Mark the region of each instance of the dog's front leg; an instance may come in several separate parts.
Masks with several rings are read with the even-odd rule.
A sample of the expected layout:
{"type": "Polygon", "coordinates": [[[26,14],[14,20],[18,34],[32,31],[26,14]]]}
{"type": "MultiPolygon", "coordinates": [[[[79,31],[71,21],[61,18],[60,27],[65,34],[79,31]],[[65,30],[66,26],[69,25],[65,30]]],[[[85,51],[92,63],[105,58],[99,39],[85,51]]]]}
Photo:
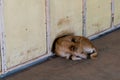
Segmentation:
{"type": "Polygon", "coordinates": [[[74,56],[70,57],[73,59],[71,60],[81,60],[82,58],[74,56]]]}
{"type": "Polygon", "coordinates": [[[65,58],[68,59],[70,58],[70,54],[65,54],[65,58]]]}

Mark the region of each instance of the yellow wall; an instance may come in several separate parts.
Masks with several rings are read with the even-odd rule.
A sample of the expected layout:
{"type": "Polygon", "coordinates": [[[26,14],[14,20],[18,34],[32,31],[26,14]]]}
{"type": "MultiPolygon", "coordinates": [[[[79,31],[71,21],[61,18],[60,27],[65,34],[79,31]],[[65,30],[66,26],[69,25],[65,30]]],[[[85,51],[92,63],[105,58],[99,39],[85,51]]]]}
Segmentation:
{"type": "Polygon", "coordinates": [[[82,33],[82,0],[50,0],[50,18],[51,18],[50,20],[51,24],[50,22],[51,26],[50,24],[51,28],[50,30],[51,34],[50,32],[51,36],[51,45],[54,39],[55,39],[57,35],[60,35],[60,33],[67,32],[65,33],[73,32],[77,35],[81,35],[82,33]]]}
{"type": "Polygon", "coordinates": [[[115,20],[114,24],[116,25],[120,24],[120,0],[115,0],[115,20]]]}
{"type": "Polygon", "coordinates": [[[4,0],[4,18],[5,28],[5,32],[6,38],[5,36],[6,46],[6,62],[7,68],[10,68],[17,65],[25,62],[29,60],[33,59],[46,53],[46,33],[45,16],[45,0],[4,0]]]}
{"type": "Polygon", "coordinates": [[[100,32],[108,28],[110,28],[111,14],[111,0],[94,0],[90,1],[92,0],[87,0],[87,16],[86,23],[87,21],[86,25],[87,29],[86,27],[86,32],[87,36],[89,36],[100,32]]]}

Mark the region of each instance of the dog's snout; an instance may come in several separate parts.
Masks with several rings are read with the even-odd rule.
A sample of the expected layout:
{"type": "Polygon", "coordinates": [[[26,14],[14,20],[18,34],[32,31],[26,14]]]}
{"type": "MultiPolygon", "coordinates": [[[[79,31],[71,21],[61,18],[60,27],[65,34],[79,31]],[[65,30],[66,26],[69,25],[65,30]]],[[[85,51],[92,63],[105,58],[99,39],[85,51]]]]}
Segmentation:
{"type": "Polygon", "coordinates": [[[94,53],[88,53],[87,55],[87,59],[91,59],[91,55],[94,53]]]}
{"type": "Polygon", "coordinates": [[[87,54],[87,59],[90,59],[90,54],[87,54]]]}

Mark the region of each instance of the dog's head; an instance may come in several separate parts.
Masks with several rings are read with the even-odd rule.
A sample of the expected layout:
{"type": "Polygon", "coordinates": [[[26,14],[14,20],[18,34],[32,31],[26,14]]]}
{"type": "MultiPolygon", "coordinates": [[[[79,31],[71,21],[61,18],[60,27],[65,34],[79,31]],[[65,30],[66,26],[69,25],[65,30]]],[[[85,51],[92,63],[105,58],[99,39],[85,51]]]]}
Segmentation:
{"type": "Polygon", "coordinates": [[[85,52],[83,48],[78,44],[70,46],[70,51],[73,53],[71,54],[77,57],[79,57],[85,59],[95,59],[96,58],[98,54],[97,55],[96,49],[92,48],[94,49],[91,48],[91,52],[85,52]]]}
{"type": "Polygon", "coordinates": [[[77,57],[84,58],[82,59],[87,59],[87,57],[88,55],[82,51],[81,47],[77,45],[74,45],[70,46],[70,51],[73,53],[71,54],[77,57]]]}

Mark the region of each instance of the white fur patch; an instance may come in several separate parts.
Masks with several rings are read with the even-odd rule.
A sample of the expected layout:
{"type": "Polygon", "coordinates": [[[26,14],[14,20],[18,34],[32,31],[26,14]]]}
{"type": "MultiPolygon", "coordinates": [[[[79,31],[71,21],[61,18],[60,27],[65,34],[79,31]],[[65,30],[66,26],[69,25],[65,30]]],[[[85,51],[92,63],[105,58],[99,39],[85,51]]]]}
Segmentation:
{"type": "Polygon", "coordinates": [[[84,54],[78,53],[75,53],[75,56],[80,56],[78,57],[86,59],[88,57],[84,54]]]}
{"type": "Polygon", "coordinates": [[[92,48],[86,48],[83,50],[87,53],[93,53],[94,49],[92,48]]]}
{"type": "Polygon", "coordinates": [[[81,60],[82,58],[74,56],[72,56],[72,60],[81,60]]]}
{"type": "Polygon", "coordinates": [[[62,57],[66,57],[64,58],[69,59],[70,55],[71,54],[64,53],[64,52],[59,55],[62,57]]]}

